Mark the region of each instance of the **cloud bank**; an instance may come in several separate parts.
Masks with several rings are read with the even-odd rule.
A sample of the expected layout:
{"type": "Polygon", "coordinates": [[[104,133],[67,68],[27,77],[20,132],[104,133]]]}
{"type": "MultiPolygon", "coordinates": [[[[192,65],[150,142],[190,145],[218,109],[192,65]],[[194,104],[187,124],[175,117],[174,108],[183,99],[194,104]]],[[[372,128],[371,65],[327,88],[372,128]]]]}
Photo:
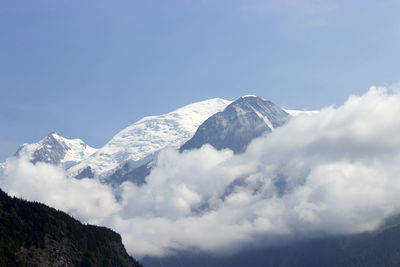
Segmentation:
{"type": "Polygon", "coordinates": [[[7,161],[0,183],[3,189],[13,195],[42,202],[63,210],[82,220],[107,226],[120,233],[129,252],[138,257],[149,255],[161,256],[183,249],[196,249],[218,253],[233,251],[247,245],[274,242],[279,238],[356,233],[375,229],[387,218],[400,212],[400,109],[400,93],[395,89],[377,88],[373,87],[363,96],[351,96],[341,107],[325,107],[318,114],[294,118],[284,126],[267,135],[253,141],[244,154],[234,155],[230,150],[218,151],[207,145],[198,150],[188,151],[181,154],[173,150],[166,150],[160,153],[155,167],[141,188],[127,181],[117,188],[119,196],[117,201],[113,189],[94,180],[86,179],[78,180],[66,177],[66,173],[56,167],[40,163],[33,165],[25,160],[11,159],[7,161]]]}
{"type": "Polygon", "coordinates": [[[88,179],[76,179],[67,177],[66,172],[61,168],[48,164],[39,162],[34,165],[27,159],[23,158],[19,159],[15,158],[8,158],[4,166],[3,174],[0,178],[0,187],[10,195],[20,197],[29,200],[39,201],[57,209],[62,210],[83,221],[95,223],[99,220],[119,210],[120,206],[116,201],[112,190],[106,185],[101,184],[98,180],[88,179]]]}

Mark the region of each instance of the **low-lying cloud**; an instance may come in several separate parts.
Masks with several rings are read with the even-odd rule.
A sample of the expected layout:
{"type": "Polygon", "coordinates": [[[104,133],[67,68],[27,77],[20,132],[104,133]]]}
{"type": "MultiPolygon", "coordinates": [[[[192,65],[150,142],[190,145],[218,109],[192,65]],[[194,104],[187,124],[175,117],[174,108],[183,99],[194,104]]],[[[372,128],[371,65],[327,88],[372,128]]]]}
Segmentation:
{"type": "Polygon", "coordinates": [[[166,150],[160,153],[155,167],[146,179],[147,183],[140,187],[126,181],[117,189],[119,196],[118,201],[113,189],[94,180],[87,179],[77,180],[66,176],[65,172],[56,167],[41,163],[34,165],[22,159],[11,159],[7,161],[0,184],[3,189],[13,195],[42,202],[63,210],[82,220],[107,226],[120,233],[129,252],[136,256],[153,255],[162,256],[181,249],[196,249],[213,252],[228,252],[250,244],[272,242],[280,237],[345,234],[361,232],[376,229],[387,217],[400,213],[400,94],[397,90],[373,87],[364,95],[350,97],[340,108],[328,107],[313,115],[294,118],[284,126],[267,135],[253,141],[244,154],[234,155],[230,150],[218,151],[207,145],[198,150],[188,151],[181,154],[173,150],[166,150]]]}
{"type": "Polygon", "coordinates": [[[21,197],[25,199],[39,201],[66,212],[75,217],[87,222],[89,221],[94,223],[103,218],[120,210],[121,206],[118,204],[110,187],[102,184],[97,180],[85,178],[80,180],[68,177],[65,171],[61,168],[48,164],[39,162],[34,165],[28,160],[24,158],[19,159],[15,158],[11,158],[6,161],[0,183],[0,187],[11,195],[21,197]]]}

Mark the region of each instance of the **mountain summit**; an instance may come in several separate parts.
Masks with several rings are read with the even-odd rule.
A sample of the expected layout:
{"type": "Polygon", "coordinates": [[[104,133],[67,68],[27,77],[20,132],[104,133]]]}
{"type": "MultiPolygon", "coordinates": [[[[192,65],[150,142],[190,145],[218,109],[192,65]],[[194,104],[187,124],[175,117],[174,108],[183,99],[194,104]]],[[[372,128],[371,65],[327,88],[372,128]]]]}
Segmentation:
{"type": "Polygon", "coordinates": [[[80,162],[85,158],[94,153],[97,149],[91,147],[85,143],[80,139],[67,139],[54,132],[53,132],[38,142],[30,144],[25,144],[21,145],[15,154],[16,157],[24,157],[29,159],[32,163],[43,162],[55,165],[61,165],[66,169],[80,162]]]}
{"type": "Polygon", "coordinates": [[[231,149],[236,153],[240,153],[245,150],[250,141],[266,132],[271,132],[276,128],[283,125],[291,116],[281,108],[269,101],[253,95],[248,95],[239,98],[228,106],[221,112],[216,113],[199,126],[194,136],[183,145],[181,146],[180,151],[195,149],[199,148],[205,144],[209,144],[219,150],[227,148],[231,149]]]}

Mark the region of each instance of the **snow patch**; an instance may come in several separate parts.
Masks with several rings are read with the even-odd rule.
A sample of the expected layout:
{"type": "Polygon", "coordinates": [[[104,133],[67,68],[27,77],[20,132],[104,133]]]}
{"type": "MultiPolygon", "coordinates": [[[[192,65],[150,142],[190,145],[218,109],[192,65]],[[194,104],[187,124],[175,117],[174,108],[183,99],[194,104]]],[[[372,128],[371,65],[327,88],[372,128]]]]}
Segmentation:
{"type": "Polygon", "coordinates": [[[241,96],[241,98],[245,98],[258,97],[256,95],[252,95],[251,94],[247,95],[241,96]]]}
{"type": "Polygon", "coordinates": [[[263,120],[268,127],[272,130],[274,130],[274,128],[272,124],[266,116],[264,116],[252,106],[250,105],[249,105],[253,111],[257,114],[257,116],[263,120]]]}

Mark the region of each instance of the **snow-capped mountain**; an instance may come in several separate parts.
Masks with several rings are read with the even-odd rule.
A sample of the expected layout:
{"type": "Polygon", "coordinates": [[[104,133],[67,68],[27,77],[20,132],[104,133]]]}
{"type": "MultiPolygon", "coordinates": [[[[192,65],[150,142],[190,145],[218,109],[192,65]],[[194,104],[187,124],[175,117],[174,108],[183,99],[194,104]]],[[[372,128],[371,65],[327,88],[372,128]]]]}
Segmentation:
{"type": "MultiPolygon", "coordinates": [[[[149,173],[158,153],[163,149],[168,147],[182,150],[198,148],[205,144],[210,144],[218,149],[229,148],[238,153],[243,151],[251,140],[282,125],[292,116],[311,115],[319,111],[284,110],[270,102],[255,96],[244,96],[233,102],[218,98],[211,99],[191,104],[162,115],[145,117],[116,134],[105,146],[99,149],[92,148],[79,139],[67,139],[53,132],[39,142],[31,144],[23,144],[14,156],[27,158],[34,163],[43,162],[61,166],[67,170],[71,176],[79,178],[89,177],[98,178],[104,182],[116,184],[129,180],[139,185],[145,182],[145,178],[149,173]]],[[[0,173],[4,164],[0,163],[0,173]]]]}
{"type": "Polygon", "coordinates": [[[220,150],[221,149],[228,148],[237,153],[243,152],[251,140],[260,136],[265,132],[271,132],[276,128],[283,125],[291,116],[285,111],[271,102],[252,95],[241,97],[229,105],[221,112],[216,113],[199,126],[194,136],[183,145],[181,146],[180,151],[199,148],[205,144],[209,144],[220,150]]]}
{"type": "Polygon", "coordinates": [[[69,169],[70,174],[79,178],[88,177],[97,177],[104,180],[117,171],[122,168],[132,169],[144,165],[154,159],[159,151],[167,147],[178,148],[185,142],[192,137],[199,125],[212,115],[224,109],[231,101],[218,98],[208,100],[199,102],[188,105],[163,115],[145,117],[116,134],[105,146],[101,148],[95,153],[78,164],[69,169]]]}
{"type": "Polygon", "coordinates": [[[59,165],[66,169],[80,162],[85,158],[96,152],[97,149],[91,147],[79,139],[68,139],[63,137],[56,133],[50,133],[50,134],[38,142],[30,144],[22,144],[15,154],[16,157],[23,157],[29,159],[32,163],[43,162],[55,165],[59,165]]]}

